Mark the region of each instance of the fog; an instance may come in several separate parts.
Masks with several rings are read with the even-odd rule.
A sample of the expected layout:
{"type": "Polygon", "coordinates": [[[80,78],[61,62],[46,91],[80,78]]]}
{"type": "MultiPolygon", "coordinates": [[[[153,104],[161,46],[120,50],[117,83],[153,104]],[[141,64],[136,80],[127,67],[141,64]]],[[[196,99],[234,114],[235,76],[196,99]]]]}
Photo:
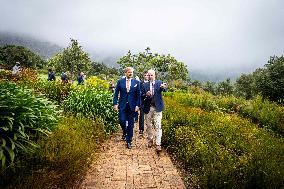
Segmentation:
{"type": "Polygon", "coordinates": [[[104,1],[86,0],[79,1],[71,0],[63,0],[59,1],[51,0],[30,0],[26,1],[20,0],[1,0],[0,31],[24,33],[42,39],[50,41],[65,47],[69,44],[71,38],[77,39],[84,49],[97,55],[97,60],[112,57],[117,58],[126,54],[129,49],[135,53],[143,51],[146,47],[150,47],[152,52],[163,54],[170,54],[178,60],[183,62],[191,69],[210,71],[245,69],[252,69],[263,66],[272,55],[282,55],[284,51],[284,0],[215,0],[171,0],[108,0],[104,1]]]}

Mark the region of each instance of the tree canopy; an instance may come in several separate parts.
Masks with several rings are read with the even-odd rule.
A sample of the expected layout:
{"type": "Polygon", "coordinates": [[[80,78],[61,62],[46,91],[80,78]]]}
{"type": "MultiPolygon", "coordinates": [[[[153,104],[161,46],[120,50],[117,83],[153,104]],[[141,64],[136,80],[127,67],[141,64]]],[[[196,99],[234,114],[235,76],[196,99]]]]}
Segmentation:
{"type": "Polygon", "coordinates": [[[3,66],[9,69],[10,69],[14,66],[17,61],[21,63],[21,66],[28,67],[36,68],[40,67],[39,68],[43,67],[44,61],[41,57],[30,50],[22,46],[10,45],[6,45],[2,47],[0,47],[0,62],[2,65],[3,66]]]}
{"type": "Polygon", "coordinates": [[[241,96],[245,96],[247,98],[251,98],[258,94],[260,94],[264,97],[270,99],[268,100],[284,102],[283,101],[284,97],[284,57],[282,56],[279,57],[275,56],[271,56],[267,64],[265,64],[264,68],[259,68],[255,70],[252,74],[244,74],[239,78],[237,79],[236,84],[237,91],[241,96]]]}
{"type": "Polygon", "coordinates": [[[88,73],[92,66],[92,62],[87,53],[83,51],[82,47],[79,44],[77,40],[71,38],[71,42],[69,46],[62,51],[64,52],[59,53],[49,60],[48,63],[49,66],[54,68],[58,72],[70,72],[70,75],[71,79],[75,79],[77,75],[81,72],[83,72],[88,73]]]}
{"type": "Polygon", "coordinates": [[[123,68],[130,66],[134,68],[135,69],[135,73],[140,77],[138,78],[143,78],[143,72],[152,69],[156,71],[159,79],[169,82],[170,81],[179,79],[186,80],[188,77],[188,71],[186,65],[183,63],[178,61],[173,57],[170,54],[166,55],[160,55],[157,53],[154,54],[150,52],[150,48],[148,47],[147,47],[144,52],[141,52],[137,54],[132,54],[130,50],[126,55],[120,58],[117,63],[121,66],[120,67],[121,73],[123,68]]]}

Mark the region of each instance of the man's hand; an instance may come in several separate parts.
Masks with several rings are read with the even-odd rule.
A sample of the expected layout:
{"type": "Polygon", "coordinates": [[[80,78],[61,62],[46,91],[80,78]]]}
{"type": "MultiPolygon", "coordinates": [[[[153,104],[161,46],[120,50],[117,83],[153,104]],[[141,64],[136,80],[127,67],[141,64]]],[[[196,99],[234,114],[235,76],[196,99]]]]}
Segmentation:
{"type": "Polygon", "coordinates": [[[115,112],[116,111],[117,113],[118,109],[118,105],[114,105],[113,107],[115,112]]]}
{"type": "Polygon", "coordinates": [[[147,91],[146,96],[151,96],[153,94],[149,91],[147,91]]]}
{"type": "Polygon", "coordinates": [[[159,86],[164,89],[167,88],[167,83],[163,83],[159,86]]]}
{"type": "Polygon", "coordinates": [[[135,106],[135,112],[138,112],[139,111],[139,107],[137,106],[135,106]]]}

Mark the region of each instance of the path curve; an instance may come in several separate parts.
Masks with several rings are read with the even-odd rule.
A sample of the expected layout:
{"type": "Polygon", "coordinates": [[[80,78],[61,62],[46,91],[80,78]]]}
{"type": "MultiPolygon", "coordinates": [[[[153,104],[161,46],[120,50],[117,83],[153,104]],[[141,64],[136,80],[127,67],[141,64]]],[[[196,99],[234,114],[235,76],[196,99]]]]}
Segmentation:
{"type": "Polygon", "coordinates": [[[122,133],[120,132],[116,133],[102,145],[102,149],[97,156],[96,162],[92,164],[81,186],[81,189],[143,189],[147,188],[158,189],[162,188],[165,189],[184,189],[186,188],[183,182],[171,160],[167,152],[163,149],[159,156],[154,148],[148,148],[147,145],[146,133],[142,136],[138,134],[138,126],[136,123],[133,139],[132,149],[130,150],[126,148],[125,142],[121,140],[122,133]]]}

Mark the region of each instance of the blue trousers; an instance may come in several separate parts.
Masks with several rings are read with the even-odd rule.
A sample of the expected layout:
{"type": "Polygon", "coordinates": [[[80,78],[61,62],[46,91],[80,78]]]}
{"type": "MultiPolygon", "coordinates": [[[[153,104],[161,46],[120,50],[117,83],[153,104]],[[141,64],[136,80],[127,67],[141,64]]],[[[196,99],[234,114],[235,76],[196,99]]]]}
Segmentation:
{"type": "Polygon", "coordinates": [[[126,135],[126,141],[127,143],[131,143],[132,141],[134,125],[135,111],[131,111],[129,104],[127,104],[125,109],[121,110],[119,110],[119,119],[122,130],[124,135],[126,135]]]}

